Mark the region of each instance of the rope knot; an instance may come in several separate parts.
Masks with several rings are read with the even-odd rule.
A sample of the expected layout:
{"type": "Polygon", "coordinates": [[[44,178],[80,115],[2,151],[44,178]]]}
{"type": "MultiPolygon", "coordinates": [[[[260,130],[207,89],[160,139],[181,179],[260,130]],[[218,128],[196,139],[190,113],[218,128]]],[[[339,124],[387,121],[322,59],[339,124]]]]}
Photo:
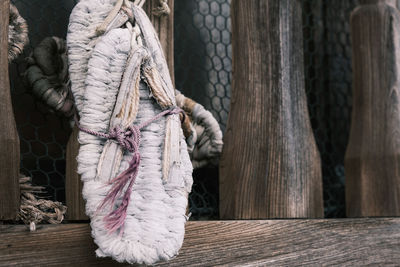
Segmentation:
{"type": "Polygon", "coordinates": [[[130,152],[138,152],[140,139],[140,131],[138,127],[134,125],[130,125],[126,130],[122,130],[119,126],[114,127],[109,133],[109,134],[108,138],[117,141],[117,142],[122,148],[127,150],[130,152]]]}

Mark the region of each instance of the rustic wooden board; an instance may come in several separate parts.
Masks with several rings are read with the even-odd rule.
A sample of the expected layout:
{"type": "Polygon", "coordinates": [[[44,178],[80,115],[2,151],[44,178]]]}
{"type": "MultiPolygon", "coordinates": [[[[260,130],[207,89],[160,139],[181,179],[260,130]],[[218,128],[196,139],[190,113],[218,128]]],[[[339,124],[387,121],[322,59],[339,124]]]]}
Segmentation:
{"type": "Polygon", "coordinates": [[[83,200],[82,193],[83,183],[77,173],[77,159],[79,148],[79,144],[77,139],[79,131],[75,125],[67,144],[66,155],[66,182],[65,187],[67,211],[66,218],[69,220],[89,220],[85,212],[85,201],[83,200]]]}
{"type": "Polygon", "coordinates": [[[162,46],[167,62],[173,84],[174,84],[174,0],[168,0],[168,5],[171,11],[169,15],[156,16],[152,13],[154,9],[159,6],[159,0],[147,0],[144,5],[143,8],[148,15],[155,29],[159,36],[160,42],[162,46]]]}
{"type": "Polygon", "coordinates": [[[224,141],[224,147],[220,164],[220,216],[224,219],[302,218],[323,217],[322,180],[320,157],[311,128],[304,87],[304,72],[301,5],[300,1],[286,0],[273,0],[267,1],[251,0],[247,1],[233,0],[231,5],[233,65],[233,79],[230,111],[224,141]]]}
{"type": "Polygon", "coordinates": [[[348,217],[367,216],[400,216],[400,61],[400,12],[395,8],[395,1],[364,0],[365,5],[361,5],[353,11],[350,22],[351,28],[353,59],[353,99],[352,122],[349,140],[345,158],[346,188],[346,208],[348,217]]]}
{"type": "MultiPolygon", "coordinates": [[[[88,218],[85,213],[85,203],[81,195],[83,185],[79,176],[76,171],[77,167],[76,157],[77,157],[79,149],[79,144],[77,138],[78,131],[75,127],[67,144],[66,153],[66,204],[68,208],[67,217],[70,220],[87,220],[88,218]]],[[[148,0],[143,7],[146,12],[149,16],[159,36],[168,65],[172,81],[174,81],[174,71],[173,24],[173,20],[174,0],[168,0],[168,4],[171,10],[170,15],[164,15],[160,17],[153,15],[153,9],[159,6],[159,0],[148,0]]]]}
{"type": "MultiPolygon", "coordinates": [[[[262,265],[271,266],[322,266],[343,266],[390,265],[394,266],[400,264],[400,219],[382,218],[378,219],[351,219],[303,220],[227,221],[210,221],[188,222],[184,244],[179,256],[167,264],[160,264],[157,266],[258,266],[262,265]]],[[[65,224],[40,226],[36,232],[30,233],[25,226],[0,226],[0,266],[9,266],[13,265],[24,266],[73,266],[77,263],[81,266],[125,266],[116,263],[109,259],[96,259],[94,254],[95,246],[90,235],[90,229],[88,224],[65,224]]]]}
{"type": "Polygon", "coordinates": [[[15,122],[11,99],[8,66],[8,37],[9,11],[10,0],[5,0],[0,2],[0,220],[12,220],[16,218],[19,207],[20,195],[18,178],[19,180],[20,156],[20,144],[15,122]]]}

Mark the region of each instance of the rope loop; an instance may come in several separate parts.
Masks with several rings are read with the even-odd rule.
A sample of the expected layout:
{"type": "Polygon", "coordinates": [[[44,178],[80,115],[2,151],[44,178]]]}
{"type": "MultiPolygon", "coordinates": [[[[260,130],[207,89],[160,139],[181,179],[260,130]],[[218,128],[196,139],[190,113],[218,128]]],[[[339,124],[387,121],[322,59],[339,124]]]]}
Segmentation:
{"type": "Polygon", "coordinates": [[[130,125],[125,131],[123,130],[118,126],[114,127],[108,134],[108,138],[117,141],[118,144],[124,149],[130,152],[137,152],[139,147],[140,137],[140,131],[138,127],[134,125],[130,125]]]}

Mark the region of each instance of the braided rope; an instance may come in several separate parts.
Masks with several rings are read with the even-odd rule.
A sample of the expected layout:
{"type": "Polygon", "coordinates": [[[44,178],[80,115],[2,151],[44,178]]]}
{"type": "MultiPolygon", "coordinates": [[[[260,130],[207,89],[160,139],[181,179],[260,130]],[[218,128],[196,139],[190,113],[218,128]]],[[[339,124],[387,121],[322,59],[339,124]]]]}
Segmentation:
{"type": "Polygon", "coordinates": [[[52,224],[59,224],[63,221],[67,208],[62,203],[49,200],[43,199],[38,196],[39,194],[44,193],[44,187],[39,186],[35,186],[31,184],[32,180],[31,177],[25,177],[21,176],[19,180],[20,187],[21,191],[21,202],[18,217],[20,219],[26,224],[30,224],[30,230],[35,232],[36,225],[43,221],[52,224]]]}

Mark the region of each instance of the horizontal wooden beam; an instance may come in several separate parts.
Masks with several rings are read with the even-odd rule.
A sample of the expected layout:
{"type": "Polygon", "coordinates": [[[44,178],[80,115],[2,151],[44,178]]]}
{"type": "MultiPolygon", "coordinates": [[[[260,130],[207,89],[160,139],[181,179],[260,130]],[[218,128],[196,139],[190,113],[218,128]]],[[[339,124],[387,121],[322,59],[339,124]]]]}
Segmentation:
{"type": "MultiPolygon", "coordinates": [[[[304,265],[322,265],[356,266],[392,264],[397,265],[400,261],[400,218],[381,218],[377,219],[332,219],[308,220],[219,221],[208,221],[188,222],[184,244],[179,256],[170,262],[167,266],[217,266],[221,265],[238,266],[281,265],[293,266],[304,265]]],[[[39,225],[37,232],[28,232],[27,227],[19,225],[0,225],[0,266],[16,265],[21,266],[73,266],[77,265],[84,266],[125,266],[108,259],[96,259],[94,252],[95,246],[90,235],[90,229],[88,224],[39,225]]],[[[163,266],[168,264],[161,264],[157,266],[163,266]]]]}

